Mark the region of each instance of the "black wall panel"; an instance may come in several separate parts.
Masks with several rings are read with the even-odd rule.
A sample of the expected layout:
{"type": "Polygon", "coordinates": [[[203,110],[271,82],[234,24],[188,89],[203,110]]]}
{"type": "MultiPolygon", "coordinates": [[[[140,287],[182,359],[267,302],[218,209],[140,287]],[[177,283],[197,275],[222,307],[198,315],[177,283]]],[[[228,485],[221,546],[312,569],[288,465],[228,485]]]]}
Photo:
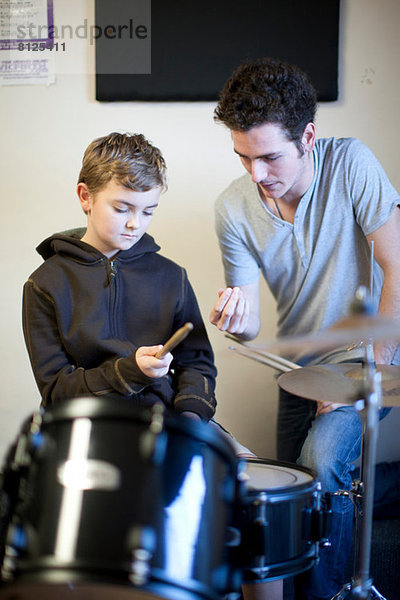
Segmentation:
{"type": "Polygon", "coordinates": [[[296,64],[308,73],[317,89],[320,101],[335,101],[338,96],[338,66],[339,0],[250,0],[246,3],[231,0],[95,0],[97,33],[96,46],[96,99],[102,101],[215,101],[224,83],[236,66],[245,60],[268,56],[276,57],[296,64]]]}

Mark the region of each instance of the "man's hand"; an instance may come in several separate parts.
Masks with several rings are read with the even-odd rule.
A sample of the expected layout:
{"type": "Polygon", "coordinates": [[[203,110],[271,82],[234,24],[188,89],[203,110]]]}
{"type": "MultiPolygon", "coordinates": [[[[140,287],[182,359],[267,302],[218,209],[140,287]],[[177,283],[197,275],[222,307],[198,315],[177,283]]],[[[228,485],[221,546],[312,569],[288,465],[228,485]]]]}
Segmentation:
{"type": "Polygon", "coordinates": [[[249,314],[249,303],[243,291],[239,287],[229,288],[223,289],[219,289],[218,293],[219,297],[210,314],[210,322],[216,326],[219,330],[228,332],[232,334],[241,334],[247,329],[249,314]]]}
{"type": "Polygon", "coordinates": [[[167,353],[164,357],[159,359],[154,356],[162,349],[162,345],[148,347],[144,346],[138,348],[135,355],[136,361],[141,371],[147,376],[153,378],[160,378],[164,376],[168,373],[170,364],[173,358],[172,353],[167,353]]]}
{"type": "Polygon", "coordinates": [[[346,404],[342,403],[332,403],[321,401],[317,401],[317,407],[316,416],[329,413],[338,408],[342,406],[346,406],[346,404]]]}

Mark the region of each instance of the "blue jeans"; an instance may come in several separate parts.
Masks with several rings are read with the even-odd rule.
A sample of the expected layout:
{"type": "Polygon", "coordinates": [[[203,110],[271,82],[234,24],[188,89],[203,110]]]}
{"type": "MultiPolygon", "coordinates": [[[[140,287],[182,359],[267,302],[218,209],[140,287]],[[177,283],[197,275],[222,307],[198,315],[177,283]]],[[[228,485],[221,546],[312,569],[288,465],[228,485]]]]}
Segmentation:
{"type": "MultiPolygon", "coordinates": [[[[359,457],[361,449],[362,422],[356,409],[352,406],[341,407],[329,413],[315,417],[317,403],[294,396],[280,389],[277,438],[278,450],[278,459],[297,463],[312,469],[316,472],[322,487],[322,492],[335,492],[340,489],[349,490],[352,484],[352,463],[359,457]]],[[[344,570],[351,546],[353,519],[353,505],[350,499],[342,496],[332,496],[332,526],[329,537],[331,544],[331,548],[321,548],[319,562],[315,567],[295,578],[296,597],[300,600],[330,599],[342,588],[344,581],[344,570]]]]}

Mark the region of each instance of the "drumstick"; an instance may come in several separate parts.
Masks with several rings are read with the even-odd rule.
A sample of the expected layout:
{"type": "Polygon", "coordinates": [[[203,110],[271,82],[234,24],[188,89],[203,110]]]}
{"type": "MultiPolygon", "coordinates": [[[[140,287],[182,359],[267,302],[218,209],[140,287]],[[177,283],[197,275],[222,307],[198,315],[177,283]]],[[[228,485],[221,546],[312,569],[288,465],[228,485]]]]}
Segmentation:
{"type": "Polygon", "coordinates": [[[154,356],[159,359],[162,358],[169,352],[177,345],[186,338],[189,333],[193,330],[193,324],[190,322],[188,322],[180,328],[169,338],[160,351],[154,356]]]}
{"type": "Polygon", "coordinates": [[[229,346],[229,349],[234,351],[239,354],[253,360],[266,365],[279,371],[283,373],[293,370],[292,369],[279,363],[272,360],[258,353],[256,353],[250,350],[244,350],[240,347],[229,346]]]}
{"type": "MultiPolygon", "coordinates": [[[[265,359],[269,359],[277,365],[269,365],[275,368],[278,364],[280,369],[281,366],[283,371],[288,371],[301,368],[301,365],[295,363],[277,355],[267,352],[253,345],[246,342],[243,342],[232,336],[228,334],[224,334],[227,338],[238,343],[246,348],[252,353],[258,354],[264,357],[265,359]]],[[[264,364],[268,364],[268,363],[264,359],[264,364]]],[[[245,352],[241,352],[241,354],[245,355],[245,352]]],[[[231,346],[230,349],[234,349],[231,346]]]]}

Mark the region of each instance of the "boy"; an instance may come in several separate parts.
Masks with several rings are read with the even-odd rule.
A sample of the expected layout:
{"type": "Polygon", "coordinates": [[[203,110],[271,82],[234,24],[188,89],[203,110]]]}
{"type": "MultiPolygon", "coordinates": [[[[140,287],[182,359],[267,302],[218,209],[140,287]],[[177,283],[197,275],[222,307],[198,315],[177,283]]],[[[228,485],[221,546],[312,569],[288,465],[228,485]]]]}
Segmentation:
{"type": "Polygon", "coordinates": [[[113,398],[126,398],[138,405],[150,405],[160,400],[175,412],[197,420],[208,421],[214,415],[216,403],[214,394],[216,370],[213,355],[195,296],[184,269],[158,254],[159,247],[146,232],[159,201],[160,194],[166,186],[165,163],[160,151],[149,143],[143,135],[113,133],[92,141],[85,153],[76,191],[87,218],[87,229],[53,235],[36,248],[46,261],[31,276],[24,286],[23,303],[23,331],[34,375],[42,397],[42,406],[48,407],[62,400],[88,394],[113,398]],[[173,357],[170,353],[160,359],[155,356],[166,340],[188,320],[195,326],[190,335],[175,348],[173,357]]]}
{"type": "MultiPolygon", "coordinates": [[[[46,261],[31,276],[24,286],[23,303],[23,329],[32,367],[42,398],[42,406],[47,407],[63,400],[87,394],[112,398],[122,397],[139,405],[149,405],[160,400],[175,412],[195,420],[209,421],[215,413],[216,402],[214,394],[216,371],[213,355],[195,296],[184,269],[158,254],[159,247],[146,232],[165,186],[165,162],[159,150],[151,145],[142,135],[112,133],[92,141],[85,153],[76,191],[87,218],[87,228],[53,235],[36,248],[46,261]],[[190,320],[195,328],[172,352],[160,359],[155,356],[162,347],[159,342],[167,340],[175,331],[190,320]]],[[[237,455],[243,457],[255,456],[212,420],[211,425],[230,440],[237,455]]]]}

